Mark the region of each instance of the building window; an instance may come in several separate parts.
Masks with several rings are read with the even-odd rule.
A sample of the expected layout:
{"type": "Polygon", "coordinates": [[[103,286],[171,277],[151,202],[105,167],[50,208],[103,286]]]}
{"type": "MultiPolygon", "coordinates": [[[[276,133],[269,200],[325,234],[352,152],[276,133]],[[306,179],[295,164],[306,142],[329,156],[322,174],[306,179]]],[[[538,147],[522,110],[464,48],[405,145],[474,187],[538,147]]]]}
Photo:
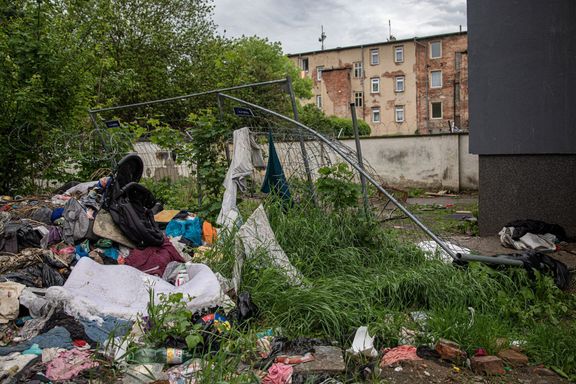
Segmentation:
{"type": "Polygon", "coordinates": [[[363,92],[354,92],[354,102],[356,107],[362,107],[363,105],[363,92]]]}
{"type": "Polygon", "coordinates": [[[317,95],[316,98],[316,104],[317,108],[322,109],[322,97],[321,95],[317,95]]]}
{"type": "Polygon", "coordinates": [[[395,122],[400,123],[404,122],[405,117],[404,114],[404,106],[395,106],[395,122]]]}
{"type": "Polygon", "coordinates": [[[433,88],[441,88],[442,86],[442,71],[438,70],[436,71],[431,71],[431,80],[430,87],[433,88]]]}
{"type": "Polygon", "coordinates": [[[434,119],[441,119],[442,117],[442,102],[432,102],[431,105],[431,118],[434,119]]]}
{"type": "Polygon", "coordinates": [[[370,52],[370,61],[371,65],[378,65],[379,63],[379,49],[377,48],[375,49],[371,49],[370,52]]]}
{"type": "Polygon", "coordinates": [[[316,67],[317,75],[317,80],[320,81],[322,80],[322,72],[324,67],[322,66],[318,66],[316,67]]]}
{"type": "Polygon", "coordinates": [[[441,58],[442,54],[442,48],[441,41],[434,41],[436,42],[431,42],[429,43],[430,51],[430,58],[433,59],[441,58]]]}
{"type": "Polygon", "coordinates": [[[458,71],[461,69],[462,57],[462,53],[460,52],[456,52],[455,59],[455,70],[458,71]]]}
{"type": "Polygon", "coordinates": [[[301,69],[304,71],[308,72],[309,68],[309,62],[308,58],[301,58],[301,69]]]}
{"type": "Polygon", "coordinates": [[[378,123],[381,121],[380,116],[380,107],[373,107],[372,110],[372,122],[374,123],[378,123]]]}
{"type": "Polygon", "coordinates": [[[405,88],[405,76],[396,76],[395,79],[395,92],[404,92],[405,88]]]}
{"type": "Polygon", "coordinates": [[[380,91],[380,78],[371,78],[371,93],[379,93],[380,91]]]}
{"type": "Polygon", "coordinates": [[[394,60],[396,63],[400,63],[404,62],[404,53],[403,46],[396,46],[394,50],[394,60]]]}
{"type": "Polygon", "coordinates": [[[363,76],[363,71],[362,62],[354,62],[354,78],[362,78],[363,76]]]}

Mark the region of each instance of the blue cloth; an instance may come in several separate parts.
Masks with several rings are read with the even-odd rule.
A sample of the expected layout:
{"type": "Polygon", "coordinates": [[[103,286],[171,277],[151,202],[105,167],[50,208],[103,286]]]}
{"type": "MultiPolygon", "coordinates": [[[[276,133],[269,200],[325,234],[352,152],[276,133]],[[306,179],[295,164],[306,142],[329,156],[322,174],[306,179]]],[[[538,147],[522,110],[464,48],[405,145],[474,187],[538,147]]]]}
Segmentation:
{"type": "Polygon", "coordinates": [[[119,252],[119,250],[118,249],[114,247],[109,247],[111,248],[103,248],[104,254],[104,256],[114,260],[118,260],[119,252]]]}
{"type": "Polygon", "coordinates": [[[54,209],[51,215],[51,219],[52,223],[53,223],[63,215],[64,208],[62,207],[54,209]]]}
{"type": "Polygon", "coordinates": [[[187,220],[174,219],[169,222],[166,228],[166,235],[170,237],[176,237],[181,236],[191,242],[193,246],[202,246],[202,228],[200,219],[197,217],[194,218],[186,219],[187,220]]]}
{"type": "Polygon", "coordinates": [[[95,321],[91,320],[80,319],[80,323],[83,325],[86,335],[92,340],[98,343],[102,344],[109,338],[111,333],[115,337],[123,336],[132,330],[132,322],[130,321],[119,319],[109,316],[105,316],[101,324],[95,321]]]}
{"type": "Polygon", "coordinates": [[[48,348],[59,348],[72,349],[73,346],[69,331],[60,326],[57,326],[45,333],[34,337],[27,341],[12,346],[0,347],[0,356],[5,356],[11,353],[24,351],[30,348],[33,344],[37,344],[39,348],[43,349],[48,348]]]}
{"type": "Polygon", "coordinates": [[[269,157],[266,172],[261,190],[264,193],[269,193],[272,191],[284,200],[290,200],[291,197],[287,181],[273,142],[272,132],[269,132],[269,157]]]}

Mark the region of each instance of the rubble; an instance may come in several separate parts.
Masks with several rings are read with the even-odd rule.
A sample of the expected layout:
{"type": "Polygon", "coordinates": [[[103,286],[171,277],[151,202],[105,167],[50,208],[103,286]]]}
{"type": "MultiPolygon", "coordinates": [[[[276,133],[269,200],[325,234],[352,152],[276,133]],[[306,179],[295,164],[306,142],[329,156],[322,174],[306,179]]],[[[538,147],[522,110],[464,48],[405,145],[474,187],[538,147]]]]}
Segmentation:
{"type": "Polygon", "coordinates": [[[495,356],[473,356],[470,360],[472,370],[476,373],[490,376],[497,375],[504,375],[506,372],[503,363],[501,359],[495,356]]]}

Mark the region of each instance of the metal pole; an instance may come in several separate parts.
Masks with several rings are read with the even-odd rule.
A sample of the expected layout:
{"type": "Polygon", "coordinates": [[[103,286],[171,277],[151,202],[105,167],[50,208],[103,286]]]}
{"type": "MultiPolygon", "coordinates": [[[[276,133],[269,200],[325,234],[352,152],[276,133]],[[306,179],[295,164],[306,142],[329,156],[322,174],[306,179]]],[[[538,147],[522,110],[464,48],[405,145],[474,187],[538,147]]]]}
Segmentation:
{"type": "MultiPolygon", "coordinates": [[[[197,184],[198,202],[199,209],[202,205],[202,198],[203,200],[202,191],[202,187],[199,169],[198,163],[197,161],[195,165],[196,167],[196,180],[197,184]]],[[[185,131],[185,133],[188,137],[190,141],[194,141],[191,135],[188,131],[185,131]]]]}
{"type": "MultiPolygon", "coordinates": [[[[312,179],[311,172],[304,140],[302,135],[299,135],[299,140],[307,178],[313,202],[317,205],[316,196],[312,179]]],[[[288,92],[290,97],[294,116],[294,121],[299,124],[299,119],[296,100],[293,90],[291,77],[290,79],[289,75],[286,79],[288,92]]]]}
{"type": "Polygon", "coordinates": [[[90,113],[95,112],[112,111],[110,110],[124,109],[142,106],[147,106],[155,104],[185,99],[199,96],[212,94],[221,92],[226,91],[242,89],[251,87],[284,83],[288,80],[285,79],[281,79],[279,80],[275,80],[263,82],[249,84],[213,90],[185,95],[163,99],[149,101],[125,105],[111,107],[92,110],[89,110],[90,113]]]}
{"type": "MultiPolygon", "coordinates": [[[[355,107],[355,103],[350,103],[351,114],[355,140],[357,159],[358,159],[358,163],[362,170],[364,170],[363,158],[360,139],[357,119],[355,107]]],[[[369,213],[369,205],[367,187],[366,183],[366,179],[363,174],[360,174],[360,179],[361,183],[364,202],[365,213],[369,213]]]]}
{"type": "Polygon", "coordinates": [[[371,176],[367,173],[353,160],[348,158],[346,154],[326,138],[319,134],[314,130],[299,122],[275,112],[260,106],[238,98],[225,94],[220,94],[224,97],[246,105],[263,111],[292,123],[310,133],[326,144],[343,158],[354,168],[370,182],[407,216],[431,238],[445,251],[454,259],[459,259],[464,258],[464,255],[459,256],[451,249],[439,238],[432,232],[415,216],[402,205],[371,176]]]}

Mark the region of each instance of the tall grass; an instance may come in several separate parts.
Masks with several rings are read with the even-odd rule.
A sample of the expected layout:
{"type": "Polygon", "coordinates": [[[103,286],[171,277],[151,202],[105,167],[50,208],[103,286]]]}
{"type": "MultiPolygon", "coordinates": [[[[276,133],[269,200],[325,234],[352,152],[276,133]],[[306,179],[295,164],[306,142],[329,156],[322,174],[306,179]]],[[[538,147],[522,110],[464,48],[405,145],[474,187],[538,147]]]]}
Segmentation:
{"type": "MultiPolygon", "coordinates": [[[[563,326],[565,320],[574,318],[574,299],[556,288],[549,277],[540,277],[537,284],[532,284],[522,269],[498,270],[473,262],[464,268],[426,259],[423,253],[414,245],[402,243],[391,233],[385,232],[360,212],[353,210],[326,212],[318,208],[295,206],[286,212],[280,205],[268,204],[267,209],[269,219],[279,242],[295,266],[305,276],[305,285],[292,287],[278,270],[263,267],[259,260],[246,261],[243,272],[242,289],[250,292],[254,301],[261,309],[260,327],[281,327],[287,336],[313,336],[334,339],[348,347],[356,327],[367,324],[383,345],[391,346],[398,342],[400,327],[423,331],[421,342],[429,342],[440,337],[448,338],[460,343],[470,352],[482,347],[494,352],[503,347],[495,339],[526,340],[528,352],[534,360],[558,366],[571,374],[576,374],[574,360],[547,355],[562,352],[564,347],[544,346],[547,332],[554,336],[564,332],[569,340],[561,345],[576,345],[576,333],[573,326],[563,326]],[[425,311],[429,318],[423,330],[409,317],[411,311],[425,311]],[[537,329],[537,337],[531,333],[537,329]]],[[[234,258],[233,239],[229,238],[219,246],[225,261],[212,267],[230,276],[234,258]]]]}

